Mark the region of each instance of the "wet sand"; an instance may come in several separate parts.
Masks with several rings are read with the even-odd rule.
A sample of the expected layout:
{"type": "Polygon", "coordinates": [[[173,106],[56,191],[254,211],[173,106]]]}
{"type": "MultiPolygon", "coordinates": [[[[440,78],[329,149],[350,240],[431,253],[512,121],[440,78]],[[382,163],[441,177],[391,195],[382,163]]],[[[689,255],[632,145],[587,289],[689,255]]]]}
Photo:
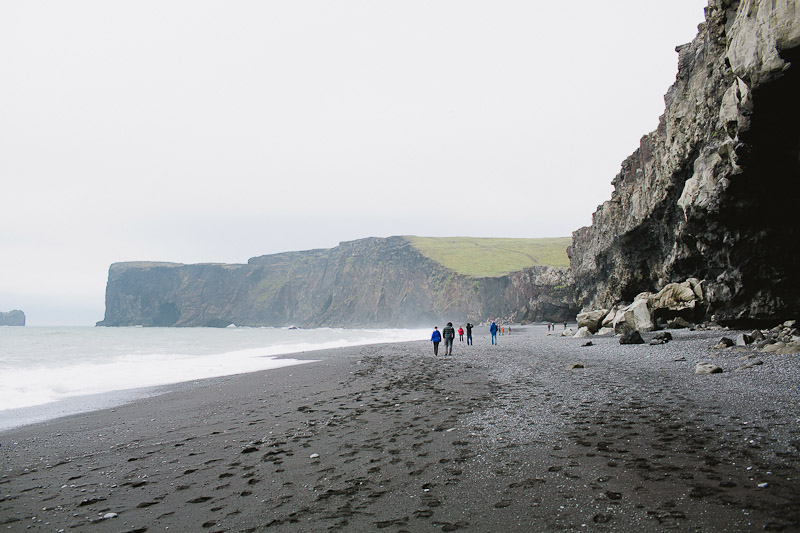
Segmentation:
{"type": "Polygon", "coordinates": [[[475,347],[456,341],[453,357],[433,357],[430,343],[422,342],[349,348],[303,354],[317,363],[180,385],[172,392],[101,411],[67,417],[0,433],[0,529],[15,531],[390,531],[739,531],[800,529],[800,359],[795,355],[759,354],[751,350],[711,350],[725,332],[672,331],[676,339],[663,346],[620,346],[616,337],[586,340],[548,336],[545,326],[516,329],[491,347],[488,335],[476,336],[475,347]],[[694,367],[703,360],[724,368],[723,374],[694,375],[694,367]]]}

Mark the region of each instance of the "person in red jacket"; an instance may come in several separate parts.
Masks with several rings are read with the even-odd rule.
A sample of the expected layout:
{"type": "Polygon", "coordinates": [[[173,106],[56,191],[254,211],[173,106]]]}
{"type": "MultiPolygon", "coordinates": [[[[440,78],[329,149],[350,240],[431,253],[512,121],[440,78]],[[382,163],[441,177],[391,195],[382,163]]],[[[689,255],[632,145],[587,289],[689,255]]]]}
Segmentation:
{"type": "Polygon", "coordinates": [[[460,326],[458,330],[459,338],[460,342],[463,342],[464,338],[463,339],[464,331],[464,330],[462,326],[460,326]]]}

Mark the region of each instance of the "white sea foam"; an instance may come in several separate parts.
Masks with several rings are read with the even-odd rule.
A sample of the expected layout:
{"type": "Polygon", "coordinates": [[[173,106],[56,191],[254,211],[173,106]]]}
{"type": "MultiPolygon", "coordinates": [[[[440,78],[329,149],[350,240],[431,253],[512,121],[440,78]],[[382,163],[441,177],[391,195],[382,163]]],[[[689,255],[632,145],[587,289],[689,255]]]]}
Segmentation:
{"type": "Polygon", "coordinates": [[[173,329],[161,328],[26,328],[3,328],[0,332],[0,411],[35,406],[72,397],[150,387],[219,376],[238,374],[311,362],[307,360],[275,357],[294,353],[386,342],[397,342],[425,339],[428,330],[351,330],[327,328],[308,330],[292,330],[276,328],[173,329]]]}

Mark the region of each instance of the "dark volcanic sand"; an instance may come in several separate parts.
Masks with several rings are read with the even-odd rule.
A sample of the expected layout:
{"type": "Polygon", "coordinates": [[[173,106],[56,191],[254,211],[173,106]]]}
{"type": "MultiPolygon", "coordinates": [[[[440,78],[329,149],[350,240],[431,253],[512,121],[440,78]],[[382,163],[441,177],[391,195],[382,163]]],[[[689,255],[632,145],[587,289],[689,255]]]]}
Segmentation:
{"type": "Polygon", "coordinates": [[[593,338],[594,346],[581,347],[586,340],[548,336],[544,326],[516,329],[492,347],[487,336],[478,337],[473,348],[456,341],[455,356],[434,358],[428,342],[363,347],[304,354],[321,362],[252,374],[208,380],[127,405],[0,433],[0,527],[15,531],[380,531],[709,531],[800,530],[800,424],[799,356],[757,354],[764,364],[740,372],[735,369],[753,361],[744,352],[711,350],[724,332],[672,331],[677,339],[664,346],[620,346],[616,338],[593,338]],[[695,363],[705,360],[725,368],[722,374],[695,376],[695,363]],[[567,369],[573,362],[585,365],[583,369],[567,369]]]}

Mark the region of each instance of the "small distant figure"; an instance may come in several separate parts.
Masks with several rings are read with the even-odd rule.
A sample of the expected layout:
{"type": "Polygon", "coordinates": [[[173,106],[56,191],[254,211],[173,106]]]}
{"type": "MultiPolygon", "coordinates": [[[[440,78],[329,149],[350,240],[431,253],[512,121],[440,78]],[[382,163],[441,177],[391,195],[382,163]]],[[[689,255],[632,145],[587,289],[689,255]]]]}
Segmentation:
{"type": "Polygon", "coordinates": [[[470,323],[468,322],[466,325],[467,343],[469,345],[473,345],[472,330],[474,326],[470,323]]]}
{"type": "Polygon", "coordinates": [[[547,324],[548,332],[551,331],[551,324],[549,323],[547,324]]]}
{"type": "Polygon", "coordinates": [[[441,341],[441,334],[439,330],[438,331],[438,326],[435,326],[431,338],[431,342],[433,343],[434,355],[437,356],[438,354],[438,348],[441,341]]]}
{"type": "Polygon", "coordinates": [[[448,322],[447,325],[442,331],[442,334],[444,338],[445,346],[445,355],[452,355],[453,342],[455,337],[455,330],[453,327],[452,322],[448,322]]]}
{"type": "Polygon", "coordinates": [[[567,321],[565,321],[564,324],[564,329],[567,329],[567,321]]]}
{"type": "Polygon", "coordinates": [[[458,333],[460,342],[463,342],[464,340],[464,330],[462,326],[459,326],[458,333]]]}
{"type": "Polygon", "coordinates": [[[492,322],[489,328],[489,329],[491,336],[491,344],[496,346],[497,342],[497,333],[499,328],[495,322],[492,322]]]}
{"type": "Polygon", "coordinates": [[[504,335],[505,333],[505,327],[502,327],[501,325],[501,335],[504,335]]]}
{"type": "Polygon", "coordinates": [[[510,336],[511,332],[511,326],[508,326],[507,328],[507,332],[510,336]]]}

